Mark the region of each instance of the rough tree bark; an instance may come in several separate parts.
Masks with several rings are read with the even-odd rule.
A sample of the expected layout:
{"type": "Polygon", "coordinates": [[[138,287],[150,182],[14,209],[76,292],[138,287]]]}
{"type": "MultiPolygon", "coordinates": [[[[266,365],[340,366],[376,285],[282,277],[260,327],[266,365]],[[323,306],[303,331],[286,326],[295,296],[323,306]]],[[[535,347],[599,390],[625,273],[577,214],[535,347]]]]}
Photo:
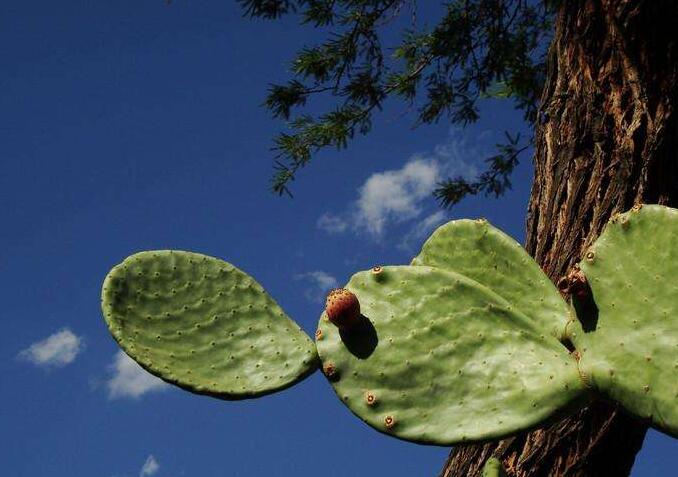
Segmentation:
{"type": "MultiPolygon", "coordinates": [[[[678,0],[567,0],[560,3],[555,34],[549,53],[549,69],[542,99],[541,121],[536,130],[535,174],[527,217],[527,249],[555,283],[580,259],[581,252],[597,237],[612,214],[629,209],[636,203],[657,203],[675,206],[678,202],[678,120],[674,111],[678,98],[678,0]]],[[[493,443],[459,446],[453,449],[441,473],[445,477],[469,477],[478,475],[485,460],[493,454],[501,458],[511,476],[628,476],[646,432],[646,426],[611,404],[597,402],[572,416],[550,426],[493,443]]]]}

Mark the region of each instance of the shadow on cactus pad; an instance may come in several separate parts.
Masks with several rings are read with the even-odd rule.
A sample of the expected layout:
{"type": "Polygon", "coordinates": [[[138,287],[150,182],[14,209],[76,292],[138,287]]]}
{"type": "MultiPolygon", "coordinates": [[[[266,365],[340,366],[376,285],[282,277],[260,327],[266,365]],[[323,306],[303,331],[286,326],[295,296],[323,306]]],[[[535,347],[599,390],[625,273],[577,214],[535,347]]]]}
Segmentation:
{"type": "Polygon", "coordinates": [[[376,329],[370,319],[361,314],[356,324],[349,329],[339,329],[339,333],[342,341],[349,352],[359,359],[366,359],[370,357],[378,345],[378,337],[376,329]]]}

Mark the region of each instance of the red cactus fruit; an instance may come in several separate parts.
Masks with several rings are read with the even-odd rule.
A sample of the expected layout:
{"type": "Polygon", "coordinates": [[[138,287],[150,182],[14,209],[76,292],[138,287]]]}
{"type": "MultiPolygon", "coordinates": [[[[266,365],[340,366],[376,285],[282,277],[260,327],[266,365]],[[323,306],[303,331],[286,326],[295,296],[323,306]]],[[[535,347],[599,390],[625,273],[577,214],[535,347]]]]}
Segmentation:
{"type": "Polygon", "coordinates": [[[336,326],[341,329],[349,329],[359,321],[360,313],[360,305],[356,295],[345,289],[334,289],[328,294],[326,302],[326,313],[330,321],[336,326]]]}

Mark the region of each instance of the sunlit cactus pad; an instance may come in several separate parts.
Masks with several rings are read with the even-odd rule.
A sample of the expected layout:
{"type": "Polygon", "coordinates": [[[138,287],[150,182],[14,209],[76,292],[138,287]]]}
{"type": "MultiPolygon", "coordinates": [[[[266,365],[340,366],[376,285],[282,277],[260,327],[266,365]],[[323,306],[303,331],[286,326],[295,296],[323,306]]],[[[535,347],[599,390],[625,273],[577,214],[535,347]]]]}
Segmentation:
{"type": "Polygon", "coordinates": [[[656,205],[646,205],[615,217],[610,221],[601,235],[586,253],[580,265],[588,280],[599,313],[581,317],[584,330],[577,331],[573,340],[582,354],[580,366],[600,392],[619,402],[632,413],[650,420],[654,426],[674,436],[678,436],[678,210],[656,205]]]}
{"type": "Polygon", "coordinates": [[[391,266],[355,274],[345,287],[358,297],[364,317],[361,324],[349,332],[340,331],[322,315],[315,341],[323,367],[340,399],[359,417],[378,430],[406,440],[442,445],[497,438],[531,427],[563,410],[578,406],[587,394],[581,382],[574,359],[562,344],[501,297],[479,283],[454,272],[423,266],[391,266]]]}
{"type": "Polygon", "coordinates": [[[218,259],[195,253],[179,251],[148,251],[132,255],[111,270],[105,280],[102,292],[102,310],[110,331],[123,350],[147,370],[167,381],[193,392],[229,399],[242,399],[269,393],[290,386],[318,368],[317,356],[313,342],[282,310],[254,279],[232,265],[218,259]]]}
{"type": "Polygon", "coordinates": [[[560,339],[564,336],[569,316],[566,304],[553,284],[533,259],[518,242],[483,219],[473,220],[463,219],[450,222],[438,228],[424,244],[419,255],[413,259],[412,265],[426,265],[454,271],[475,280],[491,289],[541,326],[551,335],[560,339]]]}

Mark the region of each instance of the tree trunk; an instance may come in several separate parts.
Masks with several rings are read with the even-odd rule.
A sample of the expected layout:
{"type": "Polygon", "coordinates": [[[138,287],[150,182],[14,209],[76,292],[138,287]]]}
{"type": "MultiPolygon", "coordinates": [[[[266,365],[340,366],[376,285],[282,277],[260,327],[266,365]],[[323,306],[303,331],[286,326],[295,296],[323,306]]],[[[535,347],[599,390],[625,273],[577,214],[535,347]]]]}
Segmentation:
{"type": "MultiPolygon", "coordinates": [[[[675,206],[678,202],[678,122],[674,109],[678,95],[678,0],[562,0],[556,20],[556,29],[551,48],[539,124],[536,131],[535,172],[527,219],[527,248],[551,279],[557,282],[579,260],[583,250],[595,240],[612,214],[630,209],[635,203],[657,203],[675,206]]],[[[511,476],[628,476],[646,432],[646,426],[611,404],[596,402],[576,414],[550,426],[493,443],[459,446],[453,449],[441,475],[445,477],[470,477],[478,475],[485,460],[493,454],[500,458],[511,476]]]]}

